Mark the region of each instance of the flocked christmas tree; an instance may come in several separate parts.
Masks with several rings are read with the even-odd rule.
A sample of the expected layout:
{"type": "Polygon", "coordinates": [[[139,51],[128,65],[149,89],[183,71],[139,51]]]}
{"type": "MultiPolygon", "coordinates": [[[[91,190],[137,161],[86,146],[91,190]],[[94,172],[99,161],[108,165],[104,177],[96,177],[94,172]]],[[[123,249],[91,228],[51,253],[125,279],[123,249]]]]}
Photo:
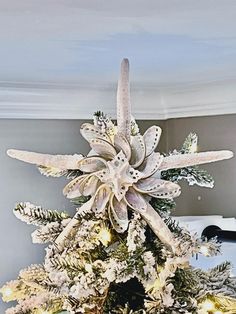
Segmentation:
{"type": "Polygon", "coordinates": [[[73,218],[67,213],[54,210],[48,210],[29,203],[17,204],[13,213],[24,222],[38,226],[32,235],[33,243],[50,243],[46,250],[45,262],[41,265],[32,265],[20,272],[18,278],[5,284],[1,289],[3,301],[17,300],[18,304],[14,307],[7,310],[6,314],[87,313],[153,313],[236,313],[236,281],[231,275],[231,264],[225,263],[208,271],[193,268],[189,262],[192,255],[203,254],[211,256],[219,253],[219,245],[216,240],[212,241],[197,238],[182,228],[170,217],[170,213],[175,204],[173,199],[180,194],[179,180],[186,179],[190,185],[196,184],[200,186],[213,187],[213,178],[196,165],[232,158],[230,151],[196,153],[197,138],[196,134],[190,134],[180,150],[163,155],[155,151],[161,135],[161,129],[157,126],[152,126],[142,136],[135,121],[131,118],[129,92],[129,70],[128,59],[123,59],[117,95],[117,126],[101,112],[94,114],[94,124],[84,123],[81,128],[81,134],[89,142],[91,149],[87,157],[80,155],[49,155],[9,149],[8,156],[36,165],[42,174],[55,177],[66,176],[70,181],[63,190],[64,195],[76,204],[76,212],[73,218]]]}

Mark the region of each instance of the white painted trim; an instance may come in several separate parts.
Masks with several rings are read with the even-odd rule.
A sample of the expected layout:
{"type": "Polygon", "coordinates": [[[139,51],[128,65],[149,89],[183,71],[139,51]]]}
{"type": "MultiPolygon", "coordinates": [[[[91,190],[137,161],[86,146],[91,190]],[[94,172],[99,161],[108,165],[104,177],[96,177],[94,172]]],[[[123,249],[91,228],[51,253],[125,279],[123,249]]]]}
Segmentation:
{"type": "MultiPolygon", "coordinates": [[[[91,86],[81,85],[74,86],[72,85],[38,84],[16,83],[0,83],[0,119],[90,119],[96,110],[101,110],[108,114],[113,118],[115,117],[116,103],[116,90],[114,83],[112,86],[104,85],[99,86],[95,85],[91,86]]],[[[147,85],[143,84],[134,84],[131,97],[132,101],[132,114],[137,119],[160,119],[162,120],[171,118],[231,114],[236,113],[236,80],[226,80],[222,81],[204,82],[190,84],[183,84],[168,86],[156,86],[152,84],[147,85]]]]}

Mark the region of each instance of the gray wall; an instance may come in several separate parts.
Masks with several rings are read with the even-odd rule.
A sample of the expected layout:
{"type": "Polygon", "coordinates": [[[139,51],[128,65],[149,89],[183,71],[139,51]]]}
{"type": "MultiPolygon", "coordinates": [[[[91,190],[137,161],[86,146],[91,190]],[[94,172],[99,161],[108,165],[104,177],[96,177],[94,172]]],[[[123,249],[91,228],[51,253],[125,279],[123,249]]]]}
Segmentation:
{"type": "MultiPolygon", "coordinates": [[[[0,225],[0,286],[6,281],[16,278],[18,273],[21,268],[26,267],[32,263],[37,263],[43,261],[44,251],[44,246],[31,243],[31,233],[34,229],[34,227],[27,225],[16,218],[12,213],[15,203],[22,201],[29,201],[35,204],[48,208],[66,210],[73,212],[73,208],[68,200],[63,197],[62,190],[67,181],[63,178],[49,178],[42,176],[34,166],[9,158],[6,154],[7,148],[15,148],[55,154],[87,153],[89,148],[87,143],[81,136],[79,131],[82,121],[70,120],[0,120],[0,167],[1,171],[0,190],[0,210],[1,214],[0,225]]],[[[139,123],[142,132],[149,126],[155,123],[153,121],[139,123]]],[[[165,149],[166,141],[165,136],[163,136],[160,145],[161,150],[165,149]]],[[[0,303],[0,313],[3,313],[7,305],[0,303]]],[[[159,125],[164,128],[164,122],[160,122],[159,125]]]]}

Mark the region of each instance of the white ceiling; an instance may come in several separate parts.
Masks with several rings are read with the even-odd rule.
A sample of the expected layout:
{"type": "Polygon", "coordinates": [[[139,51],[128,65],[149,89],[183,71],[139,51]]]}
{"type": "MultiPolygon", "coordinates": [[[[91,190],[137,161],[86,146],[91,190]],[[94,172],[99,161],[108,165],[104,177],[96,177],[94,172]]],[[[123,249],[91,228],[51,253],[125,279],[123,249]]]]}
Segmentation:
{"type": "Polygon", "coordinates": [[[103,110],[112,115],[115,115],[115,102],[116,84],[120,62],[123,57],[129,57],[131,65],[131,85],[133,113],[139,119],[164,119],[172,117],[236,113],[236,0],[144,0],[48,0],[44,1],[26,0],[0,0],[0,118],[90,118],[94,111],[103,110]]]}

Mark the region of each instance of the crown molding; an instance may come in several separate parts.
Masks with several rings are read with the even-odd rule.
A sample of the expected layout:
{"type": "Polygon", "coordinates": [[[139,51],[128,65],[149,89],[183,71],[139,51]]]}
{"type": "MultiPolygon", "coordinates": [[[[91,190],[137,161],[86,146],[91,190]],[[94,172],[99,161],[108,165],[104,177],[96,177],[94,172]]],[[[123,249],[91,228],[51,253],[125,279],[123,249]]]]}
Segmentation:
{"type": "MultiPolygon", "coordinates": [[[[45,83],[0,82],[0,119],[90,119],[95,111],[102,110],[113,118],[116,116],[116,89],[115,85],[88,85],[84,84],[76,85],[69,84],[69,85],[45,83]]],[[[157,86],[153,84],[134,84],[132,91],[132,113],[136,119],[154,119],[163,120],[172,118],[231,114],[236,113],[236,80],[232,80],[200,82],[188,84],[183,84],[164,86],[157,86]]]]}

